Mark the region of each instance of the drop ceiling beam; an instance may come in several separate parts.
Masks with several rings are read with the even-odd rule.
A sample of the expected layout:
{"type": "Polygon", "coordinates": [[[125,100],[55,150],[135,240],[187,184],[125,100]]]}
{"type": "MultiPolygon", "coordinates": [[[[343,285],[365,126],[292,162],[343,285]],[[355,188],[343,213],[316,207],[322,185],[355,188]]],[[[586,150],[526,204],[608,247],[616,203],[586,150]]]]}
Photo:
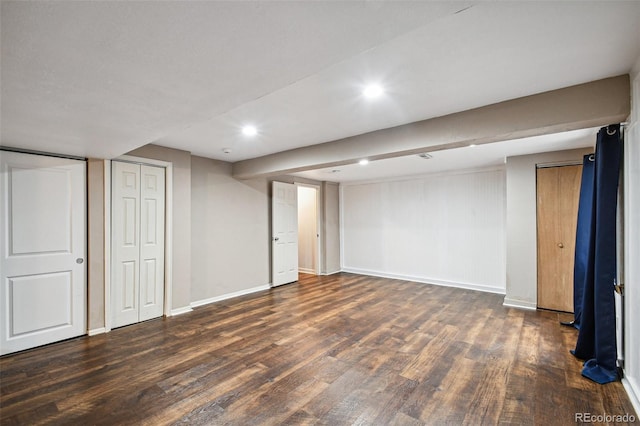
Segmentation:
{"type": "Polygon", "coordinates": [[[233,164],[233,176],[240,179],[272,176],[355,163],[364,158],[375,160],[453,148],[474,144],[488,143],[605,125],[625,121],[630,111],[630,88],[629,75],[623,75],[515,99],[461,112],[311,146],[294,149],[252,159],[237,162],[233,164]]]}

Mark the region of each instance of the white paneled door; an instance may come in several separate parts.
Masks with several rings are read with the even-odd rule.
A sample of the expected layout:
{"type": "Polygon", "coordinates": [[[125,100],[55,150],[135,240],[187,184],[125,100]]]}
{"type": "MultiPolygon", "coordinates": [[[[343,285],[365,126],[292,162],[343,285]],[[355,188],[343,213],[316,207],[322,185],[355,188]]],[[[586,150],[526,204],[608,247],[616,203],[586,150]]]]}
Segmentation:
{"type": "Polygon", "coordinates": [[[0,302],[0,354],[10,353],[86,334],[86,165],[84,161],[12,152],[0,151],[0,198],[1,224],[0,235],[1,279],[0,302]]]}
{"type": "Polygon", "coordinates": [[[272,285],[276,286],[296,281],[298,280],[298,256],[297,189],[296,185],[278,182],[272,182],[272,285]]]}
{"type": "Polygon", "coordinates": [[[165,218],[165,168],[114,161],[112,165],[112,291],[112,327],[118,327],[162,316],[164,303],[164,240],[165,218]]]}

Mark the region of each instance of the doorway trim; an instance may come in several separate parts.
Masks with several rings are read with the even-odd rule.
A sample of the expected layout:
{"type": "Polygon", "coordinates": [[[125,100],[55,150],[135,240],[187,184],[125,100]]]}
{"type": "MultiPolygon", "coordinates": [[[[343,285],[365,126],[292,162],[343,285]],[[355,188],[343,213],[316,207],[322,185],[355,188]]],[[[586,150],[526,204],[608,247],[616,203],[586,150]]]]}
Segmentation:
{"type": "Polygon", "coordinates": [[[111,208],[111,161],[118,161],[155,166],[165,168],[165,264],[164,301],[163,316],[168,317],[172,315],[171,309],[172,291],[172,248],[173,196],[173,166],[171,162],[127,155],[124,155],[113,159],[104,161],[104,255],[104,314],[105,332],[109,332],[112,326],[111,303],[111,208]]]}
{"type": "Polygon", "coordinates": [[[322,245],[321,243],[323,239],[322,225],[323,223],[321,200],[321,186],[309,183],[295,182],[296,187],[306,187],[315,189],[316,193],[316,232],[317,236],[316,241],[316,254],[315,275],[321,275],[322,250],[322,245]]]}

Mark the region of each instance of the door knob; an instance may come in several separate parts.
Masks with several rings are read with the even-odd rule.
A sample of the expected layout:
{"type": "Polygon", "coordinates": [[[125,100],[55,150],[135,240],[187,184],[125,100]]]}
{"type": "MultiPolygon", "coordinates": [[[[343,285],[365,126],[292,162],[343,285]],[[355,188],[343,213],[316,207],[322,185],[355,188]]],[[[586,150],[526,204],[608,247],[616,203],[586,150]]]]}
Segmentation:
{"type": "Polygon", "coordinates": [[[77,264],[82,264],[84,261],[84,259],[82,258],[77,258],[76,261],[77,264]]]}
{"type": "Polygon", "coordinates": [[[279,237],[275,237],[274,240],[275,241],[279,241],[279,237]]]}
{"type": "Polygon", "coordinates": [[[564,248],[564,247],[563,243],[558,243],[558,247],[560,248],[564,248]]]}

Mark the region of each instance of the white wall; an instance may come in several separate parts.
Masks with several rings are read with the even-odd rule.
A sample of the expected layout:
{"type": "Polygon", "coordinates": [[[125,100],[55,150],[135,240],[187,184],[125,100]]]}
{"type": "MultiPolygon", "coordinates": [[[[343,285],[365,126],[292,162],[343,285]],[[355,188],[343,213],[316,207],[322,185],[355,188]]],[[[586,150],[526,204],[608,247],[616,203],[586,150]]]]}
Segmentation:
{"type": "Polygon", "coordinates": [[[317,236],[318,232],[317,225],[317,197],[318,191],[316,188],[305,186],[298,186],[298,266],[300,272],[316,274],[317,266],[318,240],[317,236]]]}
{"type": "Polygon", "coordinates": [[[507,158],[506,186],[507,200],[507,260],[505,305],[530,309],[535,309],[537,305],[537,250],[536,197],[536,165],[560,162],[575,162],[581,164],[583,155],[594,151],[591,149],[579,149],[511,157],[507,158]]]}
{"type": "Polygon", "coordinates": [[[625,328],[624,339],[624,354],[625,362],[623,383],[634,405],[636,412],[640,414],[640,309],[640,244],[640,77],[640,59],[639,57],[632,73],[632,110],[625,136],[624,161],[624,216],[625,220],[624,239],[624,258],[625,262],[624,271],[625,296],[624,305],[625,328]]]}
{"type": "Polygon", "coordinates": [[[231,164],[224,162],[193,156],[191,160],[191,231],[191,305],[196,306],[222,298],[269,287],[269,252],[270,248],[269,219],[270,202],[268,194],[268,182],[264,179],[240,181],[231,177],[231,164]]]}
{"type": "Polygon", "coordinates": [[[402,278],[417,281],[504,293],[505,285],[505,177],[503,169],[483,171],[451,173],[442,175],[410,178],[404,180],[343,185],[341,202],[343,253],[343,271],[402,278]]]}

